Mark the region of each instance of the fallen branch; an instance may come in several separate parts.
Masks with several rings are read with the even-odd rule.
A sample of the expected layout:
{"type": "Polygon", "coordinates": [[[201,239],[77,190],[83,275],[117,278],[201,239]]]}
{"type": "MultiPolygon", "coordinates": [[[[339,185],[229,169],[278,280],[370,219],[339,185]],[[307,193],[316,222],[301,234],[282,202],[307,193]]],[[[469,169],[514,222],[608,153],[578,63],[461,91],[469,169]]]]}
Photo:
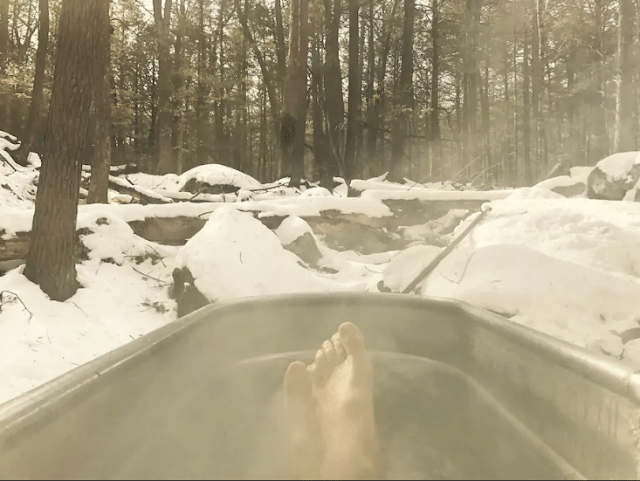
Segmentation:
{"type": "Polygon", "coordinates": [[[28,323],[31,320],[34,314],[28,309],[22,300],[18,295],[11,291],[5,290],[1,291],[0,292],[0,310],[1,312],[1,308],[5,301],[4,298],[4,294],[8,294],[13,296],[15,300],[18,300],[22,305],[25,311],[26,310],[29,314],[29,318],[28,323]]]}
{"type": "Polygon", "coordinates": [[[109,175],[109,187],[120,193],[130,195],[139,199],[142,203],[161,204],[172,203],[173,200],[150,189],[146,188],[126,182],[119,178],[109,175]]]}
{"type": "Polygon", "coordinates": [[[439,264],[443,260],[486,216],[490,212],[491,208],[487,206],[487,209],[483,210],[459,236],[455,239],[432,260],[420,273],[401,293],[405,294],[411,293],[439,264]]]}

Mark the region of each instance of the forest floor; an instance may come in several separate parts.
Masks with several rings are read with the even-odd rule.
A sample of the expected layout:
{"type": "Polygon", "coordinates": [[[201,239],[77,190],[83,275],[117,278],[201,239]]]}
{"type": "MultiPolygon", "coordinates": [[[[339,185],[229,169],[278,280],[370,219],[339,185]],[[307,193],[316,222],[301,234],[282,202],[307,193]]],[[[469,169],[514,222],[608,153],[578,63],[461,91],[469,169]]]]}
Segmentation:
{"type": "MultiPolygon", "coordinates": [[[[309,229],[299,217],[314,210],[329,209],[375,217],[389,215],[388,208],[377,198],[382,190],[393,190],[399,196],[410,187],[374,179],[369,182],[370,192],[357,199],[347,198],[344,183],[332,193],[316,188],[300,195],[285,191],[244,202],[227,202],[210,217],[197,242],[187,244],[188,248],[155,243],[137,236],[125,220],[136,216],[140,205],[93,205],[79,211],[78,228],[91,227],[91,232],[82,239],[88,255],[77,267],[81,288],[66,302],[53,302],[22,274],[23,264],[5,265],[0,280],[0,404],[177,318],[176,303],[170,296],[173,269],[189,258],[191,265],[202,265],[199,287],[217,300],[276,293],[343,290],[377,292],[380,281],[391,290],[402,291],[442,248],[418,243],[408,248],[366,255],[355,251],[332,249],[317,235],[323,269],[309,267],[282,246],[309,229]],[[242,212],[248,202],[290,218],[273,232],[251,215],[242,212]]],[[[458,299],[501,314],[515,322],[640,368],[640,339],[629,339],[627,333],[640,327],[640,203],[599,201],[582,198],[566,198],[543,187],[486,193],[491,210],[483,221],[419,286],[420,295],[458,299]]],[[[34,205],[36,168],[12,168],[10,154],[14,144],[6,135],[0,135],[0,229],[9,237],[29,221],[34,205]]],[[[169,191],[180,182],[175,176],[155,177],[135,173],[135,183],[150,189],[162,184],[169,191]]],[[[448,191],[441,185],[418,185],[425,196],[446,194],[463,198],[473,193],[448,191]]],[[[201,211],[208,206],[186,202],[174,205],[177,214],[201,211]]],[[[461,222],[452,234],[455,238],[475,217],[475,213],[461,222]]],[[[123,202],[123,194],[110,192],[111,202],[123,202]]],[[[251,188],[253,179],[239,179],[251,188]]]]}

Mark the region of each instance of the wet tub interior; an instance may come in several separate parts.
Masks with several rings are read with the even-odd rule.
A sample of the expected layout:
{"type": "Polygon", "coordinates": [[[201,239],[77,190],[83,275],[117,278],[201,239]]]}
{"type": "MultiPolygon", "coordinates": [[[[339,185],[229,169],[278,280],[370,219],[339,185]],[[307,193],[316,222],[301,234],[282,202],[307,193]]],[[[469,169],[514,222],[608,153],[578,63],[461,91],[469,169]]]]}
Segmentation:
{"type": "Polygon", "coordinates": [[[143,479],[266,479],[291,477],[283,404],[282,379],[287,366],[293,360],[311,361],[316,347],[347,319],[361,327],[374,362],[374,399],[385,473],[388,479],[505,479],[636,478],[637,457],[631,449],[636,440],[630,425],[637,420],[637,404],[614,391],[621,367],[589,357],[581,351],[569,351],[574,362],[590,363],[587,376],[554,354],[544,342],[552,342],[498,318],[446,302],[409,300],[395,296],[284,296],[209,307],[92,362],[0,408],[0,479],[143,479]],[[531,362],[549,380],[555,376],[561,386],[603,398],[616,407],[615,436],[605,429],[601,419],[592,427],[588,417],[576,424],[583,412],[573,412],[560,391],[552,404],[543,390],[537,391],[534,374],[523,377],[527,385],[519,386],[509,378],[509,369],[518,362],[531,362]],[[593,373],[611,377],[597,383],[593,373]]]}

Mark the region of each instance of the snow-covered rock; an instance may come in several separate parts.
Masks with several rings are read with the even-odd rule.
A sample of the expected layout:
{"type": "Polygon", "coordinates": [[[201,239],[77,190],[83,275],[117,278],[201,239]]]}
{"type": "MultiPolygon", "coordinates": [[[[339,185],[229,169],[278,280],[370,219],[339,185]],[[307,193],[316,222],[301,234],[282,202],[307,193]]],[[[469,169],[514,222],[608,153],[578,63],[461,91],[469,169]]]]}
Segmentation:
{"type": "MultiPolygon", "coordinates": [[[[328,280],[317,277],[310,271],[305,269],[296,255],[284,249],[278,237],[251,214],[229,207],[224,206],[215,211],[202,229],[179,250],[176,260],[176,267],[182,272],[174,273],[174,278],[190,281],[195,289],[210,302],[234,298],[284,293],[344,290],[342,286],[328,280]]],[[[194,297],[201,299],[192,292],[188,294],[175,292],[180,315],[193,310],[181,305],[181,302],[194,297]]]]}
{"type": "Polygon", "coordinates": [[[241,189],[246,190],[258,189],[262,187],[262,184],[252,177],[233,168],[218,164],[208,164],[195,167],[179,176],[177,184],[177,190],[195,193],[215,194],[230,193],[234,193],[241,189]]]}
{"type": "Polygon", "coordinates": [[[275,231],[285,249],[292,252],[309,265],[316,267],[323,255],[320,249],[320,244],[308,223],[299,217],[295,216],[289,216],[283,220],[279,227],[275,231]]]}
{"type": "MultiPolygon", "coordinates": [[[[587,192],[587,196],[592,199],[615,200],[623,200],[629,191],[635,188],[640,180],[640,152],[634,151],[622,152],[611,155],[599,161],[588,177],[587,192]]],[[[635,190],[632,200],[640,201],[640,196],[635,190]]]]}

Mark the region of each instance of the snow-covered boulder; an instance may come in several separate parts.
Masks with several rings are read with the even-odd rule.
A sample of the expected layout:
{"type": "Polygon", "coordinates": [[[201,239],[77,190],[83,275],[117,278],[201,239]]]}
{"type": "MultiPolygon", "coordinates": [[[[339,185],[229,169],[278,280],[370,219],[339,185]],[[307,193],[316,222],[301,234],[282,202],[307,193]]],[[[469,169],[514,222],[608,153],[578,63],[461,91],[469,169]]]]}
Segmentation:
{"type": "Polygon", "coordinates": [[[286,293],[343,290],[341,286],[329,280],[316,277],[313,272],[304,268],[296,255],[284,249],[278,237],[251,214],[224,206],[215,211],[201,230],[188,241],[178,252],[174,274],[174,287],[172,293],[178,304],[179,317],[188,313],[207,303],[234,298],[286,293]]]}
{"type": "Polygon", "coordinates": [[[319,246],[320,245],[317,239],[308,223],[299,217],[295,216],[286,217],[275,232],[279,238],[284,248],[297,255],[298,257],[311,266],[316,267],[323,256],[319,246]]]}
{"type": "Polygon", "coordinates": [[[240,190],[249,190],[262,188],[262,184],[252,177],[233,168],[218,164],[207,164],[195,167],[184,173],[178,179],[177,186],[177,190],[193,193],[216,194],[234,193],[240,190]]]}
{"type": "Polygon", "coordinates": [[[592,199],[615,200],[621,200],[625,199],[630,200],[640,201],[640,195],[637,190],[636,186],[640,180],[640,152],[634,151],[617,153],[609,156],[599,162],[589,175],[587,187],[587,196],[592,199]],[[632,199],[626,197],[628,192],[636,188],[632,199]]]}

